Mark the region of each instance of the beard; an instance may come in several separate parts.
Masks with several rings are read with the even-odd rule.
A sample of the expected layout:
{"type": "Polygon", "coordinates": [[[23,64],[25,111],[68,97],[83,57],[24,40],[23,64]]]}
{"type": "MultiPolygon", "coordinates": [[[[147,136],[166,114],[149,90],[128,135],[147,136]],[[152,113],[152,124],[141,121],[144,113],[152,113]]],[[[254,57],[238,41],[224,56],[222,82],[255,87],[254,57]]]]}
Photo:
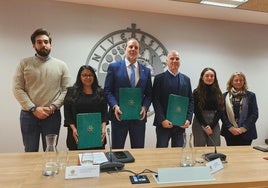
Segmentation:
{"type": "Polygon", "coordinates": [[[42,57],[47,57],[49,55],[51,50],[49,49],[43,49],[45,48],[38,50],[39,49],[35,49],[38,55],[42,57]]]}

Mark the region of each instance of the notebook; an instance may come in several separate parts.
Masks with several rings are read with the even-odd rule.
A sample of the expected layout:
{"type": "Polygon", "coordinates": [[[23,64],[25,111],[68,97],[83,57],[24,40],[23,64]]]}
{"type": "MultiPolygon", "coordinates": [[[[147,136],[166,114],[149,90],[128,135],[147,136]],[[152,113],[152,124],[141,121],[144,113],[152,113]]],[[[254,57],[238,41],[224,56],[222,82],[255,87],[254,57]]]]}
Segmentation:
{"type": "Polygon", "coordinates": [[[101,113],[80,113],[78,114],[77,115],[77,121],[78,141],[78,149],[93,148],[100,147],[102,146],[102,142],[101,137],[102,132],[101,117],[101,113]]]}
{"type": "Polygon", "coordinates": [[[120,116],[121,120],[139,120],[141,117],[140,113],[141,109],[141,89],[139,88],[120,88],[119,91],[119,101],[120,109],[122,112],[122,114],[120,116]]]}
{"type": "Polygon", "coordinates": [[[188,107],[189,99],[188,97],[181,96],[173,94],[171,94],[169,95],[168,104],[166,118],[167,120],[171,121],[174,126],[181,126],[185,124],[188,107]]]}

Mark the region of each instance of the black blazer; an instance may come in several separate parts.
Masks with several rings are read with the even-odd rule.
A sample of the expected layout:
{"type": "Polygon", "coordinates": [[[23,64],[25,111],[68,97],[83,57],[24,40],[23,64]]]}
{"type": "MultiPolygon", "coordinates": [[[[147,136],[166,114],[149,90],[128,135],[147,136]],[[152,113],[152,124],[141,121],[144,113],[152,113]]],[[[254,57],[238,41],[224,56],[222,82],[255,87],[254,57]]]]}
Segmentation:
{"type": "MultiPolygon", "coordinates": [[[[73,87],[68,87],[67,89],[67,93],[64,100],[64,125],[65,127],[69,127],[70,124],[75,124],[76,126],[76,116],[78,112],[77,113],[76,105],[73,101],[69,101],[72,96],[75,90],[73,87]]],[[[98,87],[98,91],[103,97],[103,101],[98,100],[92,101],[91,110],[92,111],[82,112],[85,113],[100,112],[101,114],[102,122],[106,122],[107,125],[109,123],[108,118],[108,107],[105,97],[103,89],[99,88],[98,87]]]]}
{"type": "MultiPolygon", "coordinates": [[[[155,113],[154,121],[153,125],[158,126],[166,119],[166,116],[168,101],[169,94],[172,94],[171,89],[170,85],[171,85],[169,77],[170,72],[166,71],[163,73],[157,74],[154,80],[153,87],[153,105],[155,113]]],[[[179,82],[179,86],[178,93],[172,93],[174,94],[184,96],[189,98],[189,102],[186,119],[190,121],[191,123],[194,109],[194,103],[190,79],[189,77],[181,73],[180,72],[178,76],[179,82]]]]}

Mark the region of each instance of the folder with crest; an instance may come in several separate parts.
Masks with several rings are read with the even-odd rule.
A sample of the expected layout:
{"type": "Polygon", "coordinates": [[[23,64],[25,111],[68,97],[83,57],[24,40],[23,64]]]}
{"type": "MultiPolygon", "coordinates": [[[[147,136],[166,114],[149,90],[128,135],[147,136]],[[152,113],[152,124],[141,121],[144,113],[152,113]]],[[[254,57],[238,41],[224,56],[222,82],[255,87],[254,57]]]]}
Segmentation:
{"type": "Polygon", "coordinates": [[[101,113],[81,113],[77,114],[77,121],[78,141],[78,149],[94,148],[103,146],[102,145],[101,134],[102,134],[101,115],[101,113]]]}
{"type": "Polygon", "coordinates": [[[171,121],[174,126],[183,126],[186,120],[187,111],[188,107],[189,99],[188,97],[181,96],[173,94],[171,94],[169,95],[168,104],[166,118],[167,120],[171,121]]]}
{"type": "Polygon", "coordinates": [[[120,88],[119,91],[119,101],[120,109],[122,112],[122,114],[120,116],[121,120],[139,120],[141,117],[140,113],[141,109],[141,89],[139,88],[120,88]]]}

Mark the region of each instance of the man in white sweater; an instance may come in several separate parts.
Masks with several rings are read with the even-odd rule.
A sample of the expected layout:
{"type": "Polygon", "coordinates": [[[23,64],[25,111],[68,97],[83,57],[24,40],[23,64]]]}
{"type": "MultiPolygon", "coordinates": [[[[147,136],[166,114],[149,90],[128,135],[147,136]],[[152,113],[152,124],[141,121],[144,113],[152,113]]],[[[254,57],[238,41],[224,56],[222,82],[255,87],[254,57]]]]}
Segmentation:
{"type": "Polygon", "coordinates": [[[40,134],[42,138],[43,149],[45,152],[46,146],[45,136],[48,134],[59,134],[61,123],[61,118],[60,107],[62,106],[64,98],[66,94],[70,78],[68,69],[66,64],[62,61],[52,57],[49,55],[51,50],[51,42],[52,40],[49,33],[45,30],[41,28],[36,30],[31,36],[31,40],[36,53],[34,56],[22,59],[18,65],[14,75],[13,86],[13,93],[22,108],[20,115],[20,120],[21,130],[25,152],[34,152],[39,150],[39,146],[40,134]]]}

